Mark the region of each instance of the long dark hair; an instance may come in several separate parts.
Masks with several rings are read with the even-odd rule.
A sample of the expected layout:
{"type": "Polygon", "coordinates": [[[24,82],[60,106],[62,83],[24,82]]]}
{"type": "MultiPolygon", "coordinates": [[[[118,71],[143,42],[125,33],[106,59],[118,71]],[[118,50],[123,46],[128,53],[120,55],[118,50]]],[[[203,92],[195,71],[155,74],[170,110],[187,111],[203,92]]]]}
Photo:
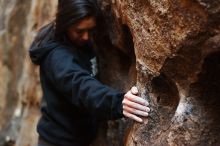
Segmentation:
{"type": "Polygon", "coordinates": [[[57,10],[56,19],[52,22],[45,26],[40,29],[36,37],[35,38],[35,42],[42,42],[42,41],[46,42],[51,39],[54,40],[54,39],[62,43],[69,43],[68,39],[66,34],[69,27],[73,25],[82,19],[88,17],[95,17],[96,19],[100,19],[101,14],[98,6],[96,0],[58,0],[58,6],[57,10]]]}
{"type": "Polygon", "coordinates": [[[99,9],[96,0],[58,0],[58,7],[55,22],[55,38],[61,41],[66,34],[68,28],[82,19],[88,17],[93,17],[98,18],[100,9],[99,11],[99,9]]]}

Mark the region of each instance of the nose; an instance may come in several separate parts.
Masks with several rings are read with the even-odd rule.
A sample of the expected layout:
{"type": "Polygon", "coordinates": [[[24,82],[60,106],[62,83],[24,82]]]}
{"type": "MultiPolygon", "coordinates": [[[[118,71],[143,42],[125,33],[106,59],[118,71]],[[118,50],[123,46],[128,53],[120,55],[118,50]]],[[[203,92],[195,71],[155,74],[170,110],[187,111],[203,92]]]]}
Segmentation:
{"type": "Polygon", "coordinates": [[[84,33],[83,34],[82,39],[85,41],[89,40],[89,34],[90,33],[86,32],[84,33]]]}

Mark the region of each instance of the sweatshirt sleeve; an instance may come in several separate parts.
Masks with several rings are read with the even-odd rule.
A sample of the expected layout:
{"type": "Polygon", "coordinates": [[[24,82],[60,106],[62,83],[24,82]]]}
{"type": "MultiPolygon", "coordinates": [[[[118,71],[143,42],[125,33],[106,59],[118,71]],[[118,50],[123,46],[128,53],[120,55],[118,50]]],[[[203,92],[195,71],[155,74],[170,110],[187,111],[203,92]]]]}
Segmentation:
{"type": "Polygon", "coordinates": [[[75,59],[74,55],[70,53],[67,49],[55,49],[49,53],[44,60],[41,65],[44,71],[46,76],[51,82],[59,93],[69,101],[75,106],[79,108],[84,108],[92,114],[96,116],[101,119],[105,119],[110,120],[117,119],[123,117],[122,110],[122,102],[124,93],[115,90],[109,87],[104,85],[94,78],[90,76],[90,73],[77,64],[77,60],[75,59]]]}

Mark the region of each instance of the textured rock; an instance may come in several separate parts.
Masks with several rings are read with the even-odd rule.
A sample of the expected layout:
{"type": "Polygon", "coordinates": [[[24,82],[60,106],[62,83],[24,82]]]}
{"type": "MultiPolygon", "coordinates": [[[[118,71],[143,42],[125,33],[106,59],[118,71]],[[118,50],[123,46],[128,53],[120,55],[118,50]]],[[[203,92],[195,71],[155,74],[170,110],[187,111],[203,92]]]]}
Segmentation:
{"type": "MultiPolygon", "coordinates": [[[[126,145],[131,146],[136,145],[140,146],[147,145],[219,145],[220,133],[220,120],[219,116],[220,110],[220,75],[220,58],[220,1],[196,0],[192,1],[188,0],[126,0],[99,0],[103,13],[105,22],[102,20],[99,27],[99,32],[96,38],[98,49],[97,51],[100,58],[100,77],[103,82],[115,88],[126,91],[133,85],[137,85],[140,90],[140,94],[150,102],[152,111],[148,119],[145,120],[145,124],[138,124],[125,119],[114,122],[112,121],[105,125],[96,141],[95,145],[126,145]]],[[[36,31],[41,25],[46,23],[51,20],[55,12],[56,1],[52,0],[0,0],[0,104],[0,145],[16,145],[20,146],[35,145],[37,140],[35,129],[36,123],[39,117],[39,103],[41,95],[38,76],[38,68],[33,67],[30,61],[27,53],[27,49],[36,31]]]]}
{"type": "Polygon", "coordinates": [[[1,115],[0,122],[0,145],[13,145],[15,144],[19,146],[35,145],[37,140],[36,133],[36,123],[39,117],[39,103],[41,95],[40,87],[39,86],[38,69],[33,67],[29,59],[27,50],[39,26],[47,22],[55,13],[56,3],[52,0],[42,1],[44,0],[1,0],[0,3],[0,66],[0,114],[1,115]]]}
{"type": "MultiPolygon", "coordinates": [[[[108,28],[105,38],[109,45],[107,47],[101,46],[108,49],[104,50],[110,52],[114,49],[123,54],[129,56],[135,56],[135,58],[129,57],[122,60],[125,62],[133,62],[125,69],[119,67],[124,65],[119,61],[113,63],[111,55],[103,57],[103,68],[106,72],[103,76],[104,81],[106,76],[110,76],[107,81],[112,85],[121,85],[120,88],[127,89],[128,86],[132,86],[130,77],[137,77],[137,85],[141,91],[141,95],[150,102],[152,111],[148,119],[144,120],[146,124],[132,124],[125,138],[125,145],[190,145],[219,145],[220,134],[216,131],[220,131],[220,120],[219,116],[220,110],[219,106],[220,84],[219,69],[220,59],[220,1],[205,1],[197,0],[193,1],[185,0],[165,0],[161,1],[149,0],[130,0],[126,1],[118,0],[99,1],[102,6],[105,18],[108,20],[106,24],[108,28]],[[125,71],[132,70],[133,75],[121,74],[123,71],[118,72],[120,69],[125,71]],[[131,48],[134,49],[135,54],[129,54],[131,48]],[[126,37],[134,41],[128,43],[126,37]],[[115,69],[107,75],[107,70],[115,69]],[[123,78],[123,84],[117,83],[123,78]],[[132,67],[136,62],[136,70],[132,67]],[[119,80],[114,80],[115,74],[119,80]],[[123,44],[130,44],[130,46],[126,46],[123,44]],[[117,69],[111,66],[117,66],[117,69]]],[[[118,58],[121,58],[119,53],[115,53],[118,58]]],[[[121,136],[114,136],[116,138],[121,136]]]]}

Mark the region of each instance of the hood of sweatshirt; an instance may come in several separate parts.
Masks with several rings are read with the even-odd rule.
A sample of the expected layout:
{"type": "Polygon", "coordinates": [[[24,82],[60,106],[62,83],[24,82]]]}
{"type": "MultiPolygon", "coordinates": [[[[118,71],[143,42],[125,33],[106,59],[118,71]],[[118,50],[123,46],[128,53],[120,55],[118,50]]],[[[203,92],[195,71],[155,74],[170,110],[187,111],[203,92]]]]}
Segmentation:
{"type": "Polygon", "coordinates": [[[54,31],[53,23],[51,23],[41,29],[38,33],[38,34],[35,39],[31,45],[29,49],[29,54],[31,59],[33,63],[39,65],[47,54],[59,45],[55,40],[54,42],[54,36],[55,32],[54,31]]]}
{"type": "Polygon", "coordinates": [[[63,38],[63,42],[58,42],[60,41],[55,40],[55,30],[54,25],[52,22],[41,29],[35,39],[31,45],[29,49],[29,54],[31,59],[34,64],[39,65],[40,65],[43,60],[48,54],[50,52],[54,49],[58,47],[62,46],[66,48],[69,48],[73,50],[78,53],[79,56],[83,54],[85,55],[89,55],[94,56],[94,52],[95,53],[93,49],[94,49],[91,41],[88,41],[85,45],[80,47],[80,49],[76,49],[75,45],[71,43],[71,41],[66,37],[63,38]]]}

